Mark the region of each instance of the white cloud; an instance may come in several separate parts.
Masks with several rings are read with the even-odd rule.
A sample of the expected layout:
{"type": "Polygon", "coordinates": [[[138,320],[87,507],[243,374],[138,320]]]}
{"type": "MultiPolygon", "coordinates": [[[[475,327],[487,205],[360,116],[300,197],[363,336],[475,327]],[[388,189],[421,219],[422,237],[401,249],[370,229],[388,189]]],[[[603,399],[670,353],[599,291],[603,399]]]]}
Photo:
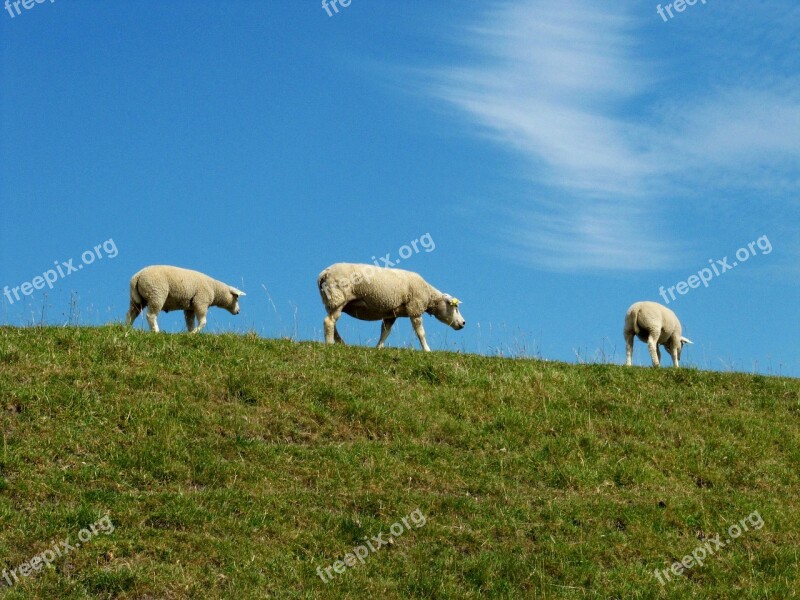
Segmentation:
{"type": "Polygon", "coordinates": [[[557,3],[534,0],[522,0],[501,5],[487,14],[485,25],[465,30],[465,40],[479,64],[469,67],[459,66],[439,72],[431,91],[481,125],[488,136],[526,158],[537,193],[530,202],[511,209],[516,225],[503,231],[514,258],[548,269],[647,269],[667,266],[680,258],[683,241],[667,235],[658,208],[669,190],[708,188],[723,180],[731,185],[757,188],[766,184],[753,174],[785,162],[784,179],[794,181],[800,149],[800,101],[778,89],[721,88],[670,103],[670,83],[659,80],[657,69],[641,60],[642,24],[630,18],[632,4],[621,1],[599,5],[587,0],[563,0],[557,3]],[[658,91],[658,105],[652,99],[658,91]]]}

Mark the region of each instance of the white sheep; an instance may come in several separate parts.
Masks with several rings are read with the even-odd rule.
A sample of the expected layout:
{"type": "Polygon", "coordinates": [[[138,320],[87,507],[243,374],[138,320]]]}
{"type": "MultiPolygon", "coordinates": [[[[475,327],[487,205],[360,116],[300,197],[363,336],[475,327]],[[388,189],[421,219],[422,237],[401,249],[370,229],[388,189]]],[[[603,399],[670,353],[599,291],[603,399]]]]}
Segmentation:
{"type": "Polygon", "coordinates": [[[157,316],[160,311],[183,310],[188,331],[194,333],[200,332],[206,324],[206,314],[209,306],[218,306],[226,309],[234,315],[240,314],[238,299],[246,293],[197,271],[171,266],[158,265],[146,267],[135,274],[130,281],[130,306],[127,316],[127,324],[131,325],[146,306],[148,310],[146,317],[151,331],[158,332],[157,316]],[[195,317],[199,324],[195,330],[195,317]]]}
{"type": "Polygon", "coordinates": [[[660,366],[661,355],[659,345],[663,345],[671,355],[674,367],[679,369],[679,361],[683,345],[693,343],[688,339],[683,337],[681,324],[673,311],[658,303],[649,301],[635,302],[628,310],[625,317],[624,332],[626,343],[626,365],[631,366],[634,335],[647,344],[654,368],[660,366]]]}
{"type": "Polygon", "coordinates": [[[416,273],[398,269],[383,268],[364,264],[338,263],[323,270],[318,277],[318,287],[327,312],[324,322],[325,340],[327,344],[344,343],[335,325],[343,312],[357,319],[371,321],[382,320],[381,334],[377,347],[382,348],[397,317],[409,317],[424,351],[430,352],[423,327],[422,314],[427,313],[456,330],[462,329],[466,323],[459,311],[459,300],[434,288],[416,273]]]}

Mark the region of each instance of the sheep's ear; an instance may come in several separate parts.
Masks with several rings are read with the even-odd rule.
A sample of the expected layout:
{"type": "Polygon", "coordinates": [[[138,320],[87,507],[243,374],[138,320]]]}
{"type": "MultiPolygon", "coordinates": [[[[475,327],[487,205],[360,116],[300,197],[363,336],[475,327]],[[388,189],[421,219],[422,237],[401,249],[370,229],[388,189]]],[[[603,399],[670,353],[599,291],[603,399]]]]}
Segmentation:
{"type": "Polygon", "coordinates": [[[230,287],[230,291],[235,295],[238,297],[242,297],[246,296],[246,293],[233,287],[230,287]]]}
{"type": "Polygon", "coordinates": [[[693,344],[693,342],[687,338],[681,336],[680,340],[682,345],[685,344],[693,344]]]}
{"type": "Polygon", "coordinates": [[[448,304],[452,306],[457,307],[461,302],[461,301],[448,294],[443,294],[442,299],[444,301],[448,304]]]}

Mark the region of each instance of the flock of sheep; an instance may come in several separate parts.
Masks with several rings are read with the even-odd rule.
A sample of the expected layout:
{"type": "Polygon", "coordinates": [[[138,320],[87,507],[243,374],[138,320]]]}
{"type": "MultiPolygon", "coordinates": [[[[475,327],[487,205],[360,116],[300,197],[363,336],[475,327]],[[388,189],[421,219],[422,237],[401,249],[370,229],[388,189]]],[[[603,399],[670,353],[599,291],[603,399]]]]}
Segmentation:
{"type": "MultiPolygon", "coordinates": [[[[424,351],[429,351],[421,316],[426,313],[456,330],[463,329],[466,323],[460,312],[458,299],[431,286],[418,273],[363,264],[337,263],[323,270],[318,277],[318,287],[327,315],[324,319],[324,334],[326,344],[344,343],[335,325],[343,312],[362,321],[382,321],[378,349],[383,346],[397,317],[408,317],[424,351]]],[[[157,317],[160,311],[183,310],[188,332],[200,332],[206,324],[206,314],[210,306],[222,307],[235,315],[240,313],[239,299],[246,293],[199,272],[172,266],[157,265],[144,268],[132,277],[130,283],[130,305],[126,320],[130,326],[145,307],[150,330],[159,332],[157,317]]],[[[626,345],[626,364],[631,365],[634,336],[647,343],[653,366],[658,367],[661,359],[660,345],[664,346],[671,356],[674,367],[678,367],[683,344],[693,343],[683,336],[680,322],[673,311],[655,302],[637,302],[630,307],[625,315],[624,334],[626,345]]]]}

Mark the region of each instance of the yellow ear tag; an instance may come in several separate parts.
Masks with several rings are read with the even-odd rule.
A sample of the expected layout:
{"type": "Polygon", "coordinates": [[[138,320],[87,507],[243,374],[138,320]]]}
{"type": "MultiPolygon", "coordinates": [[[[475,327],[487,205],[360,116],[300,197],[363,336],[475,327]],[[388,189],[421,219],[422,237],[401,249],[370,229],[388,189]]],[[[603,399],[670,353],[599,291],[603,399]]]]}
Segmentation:
{"type": "Polygon", "coordinates": [[[461,301],[456,298],[453,298],[450,302],[451,305],[455,307],[457,307],[461,301]]]}

